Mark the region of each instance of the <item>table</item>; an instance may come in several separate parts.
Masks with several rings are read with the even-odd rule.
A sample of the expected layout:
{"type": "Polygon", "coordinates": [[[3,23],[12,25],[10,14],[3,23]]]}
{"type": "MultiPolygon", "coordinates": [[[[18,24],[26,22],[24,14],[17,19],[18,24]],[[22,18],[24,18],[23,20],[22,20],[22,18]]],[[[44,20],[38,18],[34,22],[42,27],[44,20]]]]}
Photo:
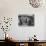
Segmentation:
{"type": "Polygon", "coordinates": [[[40,46],[41,45],[42,46],[46,46],[46,40],[43,40],[35,41],[23,40],[16,40],[10,41],[10,39],[8,43],[11,44],[13,44],[17,46],[40,46]],[[24,45],[22,45],[22,44],[23,44],[24,45]]]}

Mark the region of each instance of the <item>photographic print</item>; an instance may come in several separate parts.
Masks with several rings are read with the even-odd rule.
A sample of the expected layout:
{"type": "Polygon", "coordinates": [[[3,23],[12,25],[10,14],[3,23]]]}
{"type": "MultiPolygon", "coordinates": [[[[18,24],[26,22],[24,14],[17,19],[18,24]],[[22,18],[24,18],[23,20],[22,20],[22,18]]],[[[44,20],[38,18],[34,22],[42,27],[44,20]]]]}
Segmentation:
{"type": "Polygon", "coordinates": [[[29,4],[34,8],[38,8],[39,7],[43,4],[43,0],[29,0],[29,4]]]}
{"type": "Polygon", "coordinates": [[[27,15],[19,15],[18,17],[19,21],[18,25],[19,23],[19,26],[34,26],[34,15],[31,16],[27,15]]]}

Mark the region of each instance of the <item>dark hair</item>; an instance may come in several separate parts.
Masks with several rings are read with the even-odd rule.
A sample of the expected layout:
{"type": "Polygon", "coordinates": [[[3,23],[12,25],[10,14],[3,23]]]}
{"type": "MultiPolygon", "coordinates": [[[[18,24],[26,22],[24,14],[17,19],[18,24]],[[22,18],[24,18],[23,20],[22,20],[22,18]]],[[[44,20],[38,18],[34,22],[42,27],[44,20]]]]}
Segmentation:
{"type": "Polygon", "coordinates": [[[33,36],[36,37],[36,35],[33,36]]]}

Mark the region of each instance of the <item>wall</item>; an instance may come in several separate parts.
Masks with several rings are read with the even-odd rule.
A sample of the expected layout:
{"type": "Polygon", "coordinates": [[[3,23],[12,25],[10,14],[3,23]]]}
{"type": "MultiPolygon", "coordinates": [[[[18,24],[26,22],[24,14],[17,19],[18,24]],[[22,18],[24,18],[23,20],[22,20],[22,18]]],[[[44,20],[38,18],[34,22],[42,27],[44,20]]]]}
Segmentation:
{"type": "MultiPolygon", "coordinates": [[[[6,17],[13,17],[13,22],[12,22],[12,25],[10,31],[7,32],[10,33],[13,37],[15,37],[17,40],[26,40],[29,39],[29,37],[31,37],[35,34],[37,35],[37,37],[39,40],[45,40],[45,35],[46,33],[45,33],[45,28],[44,27],[45,27],[45,21],[44,20],[45,20],[45,16],[44,15],[46,15],[45,11],[46,12],[46,7],[43,5],[43,7],[40,7],[40,8],[34,8],[30,6],[29,1],[28,0],[0,0],[0,18],[6,16],[6,17]],[[31,14],[35,14],[35,26],[34,27],[20,27],[18,26],[18,16],[19,14],[29,14],[30,16],[31,14]],[[45,33],[45,34],[44,33],[45,33]]],[[[4,34],[3,31],[0,31],[0,35],[2,35],[2,32],[4,34]]],[[[0,36],[0,39],[4,39],[4,37],[0,36]]]]}

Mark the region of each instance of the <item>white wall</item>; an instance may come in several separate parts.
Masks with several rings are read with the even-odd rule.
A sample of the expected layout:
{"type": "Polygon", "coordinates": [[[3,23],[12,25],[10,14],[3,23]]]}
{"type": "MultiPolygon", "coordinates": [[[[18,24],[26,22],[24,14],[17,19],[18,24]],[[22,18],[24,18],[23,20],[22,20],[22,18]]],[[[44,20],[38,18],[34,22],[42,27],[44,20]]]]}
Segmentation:
{"type": "MultiPolygon", "coordinates": [[[[0,0],[0,15],[1,17],[6,16],[7,17],[8,16],[8,17],[13,17],[13,22],[12,22],[12,25],[11,28],[9,32],[11,34],[13,35],[13,37],[16,37],[17,40],[27,40],[29,37],[32,37],[35,34],[37,35],[37,37],[39,40],[45,40],[45,35],[46,33],[45,33],[45,28],[44,27],[45,27],[45,21],[44,21],[45,20],[45,16],[44,15],[46,15],[45,11],[46,12],[46,9],[45,6],[39,8],[34,8],[30,6],[29,1],[28,0],[0,0]],[[35,14],[35,26],[34,27],[29,27],[28,25],[27,27],[20,27],[18,26],[18,16],[19,14],[29,14],[30,16],[31,14],[35,14]],[[45,34],[44,33],[45,33],[45,34]]],[[[2,36],[0,36],[0,39],[4,38],[2,36]]],[[[0,35],[3,35],[1,34],[2,33],[2,31],[0,31],[0,35]]]]}

